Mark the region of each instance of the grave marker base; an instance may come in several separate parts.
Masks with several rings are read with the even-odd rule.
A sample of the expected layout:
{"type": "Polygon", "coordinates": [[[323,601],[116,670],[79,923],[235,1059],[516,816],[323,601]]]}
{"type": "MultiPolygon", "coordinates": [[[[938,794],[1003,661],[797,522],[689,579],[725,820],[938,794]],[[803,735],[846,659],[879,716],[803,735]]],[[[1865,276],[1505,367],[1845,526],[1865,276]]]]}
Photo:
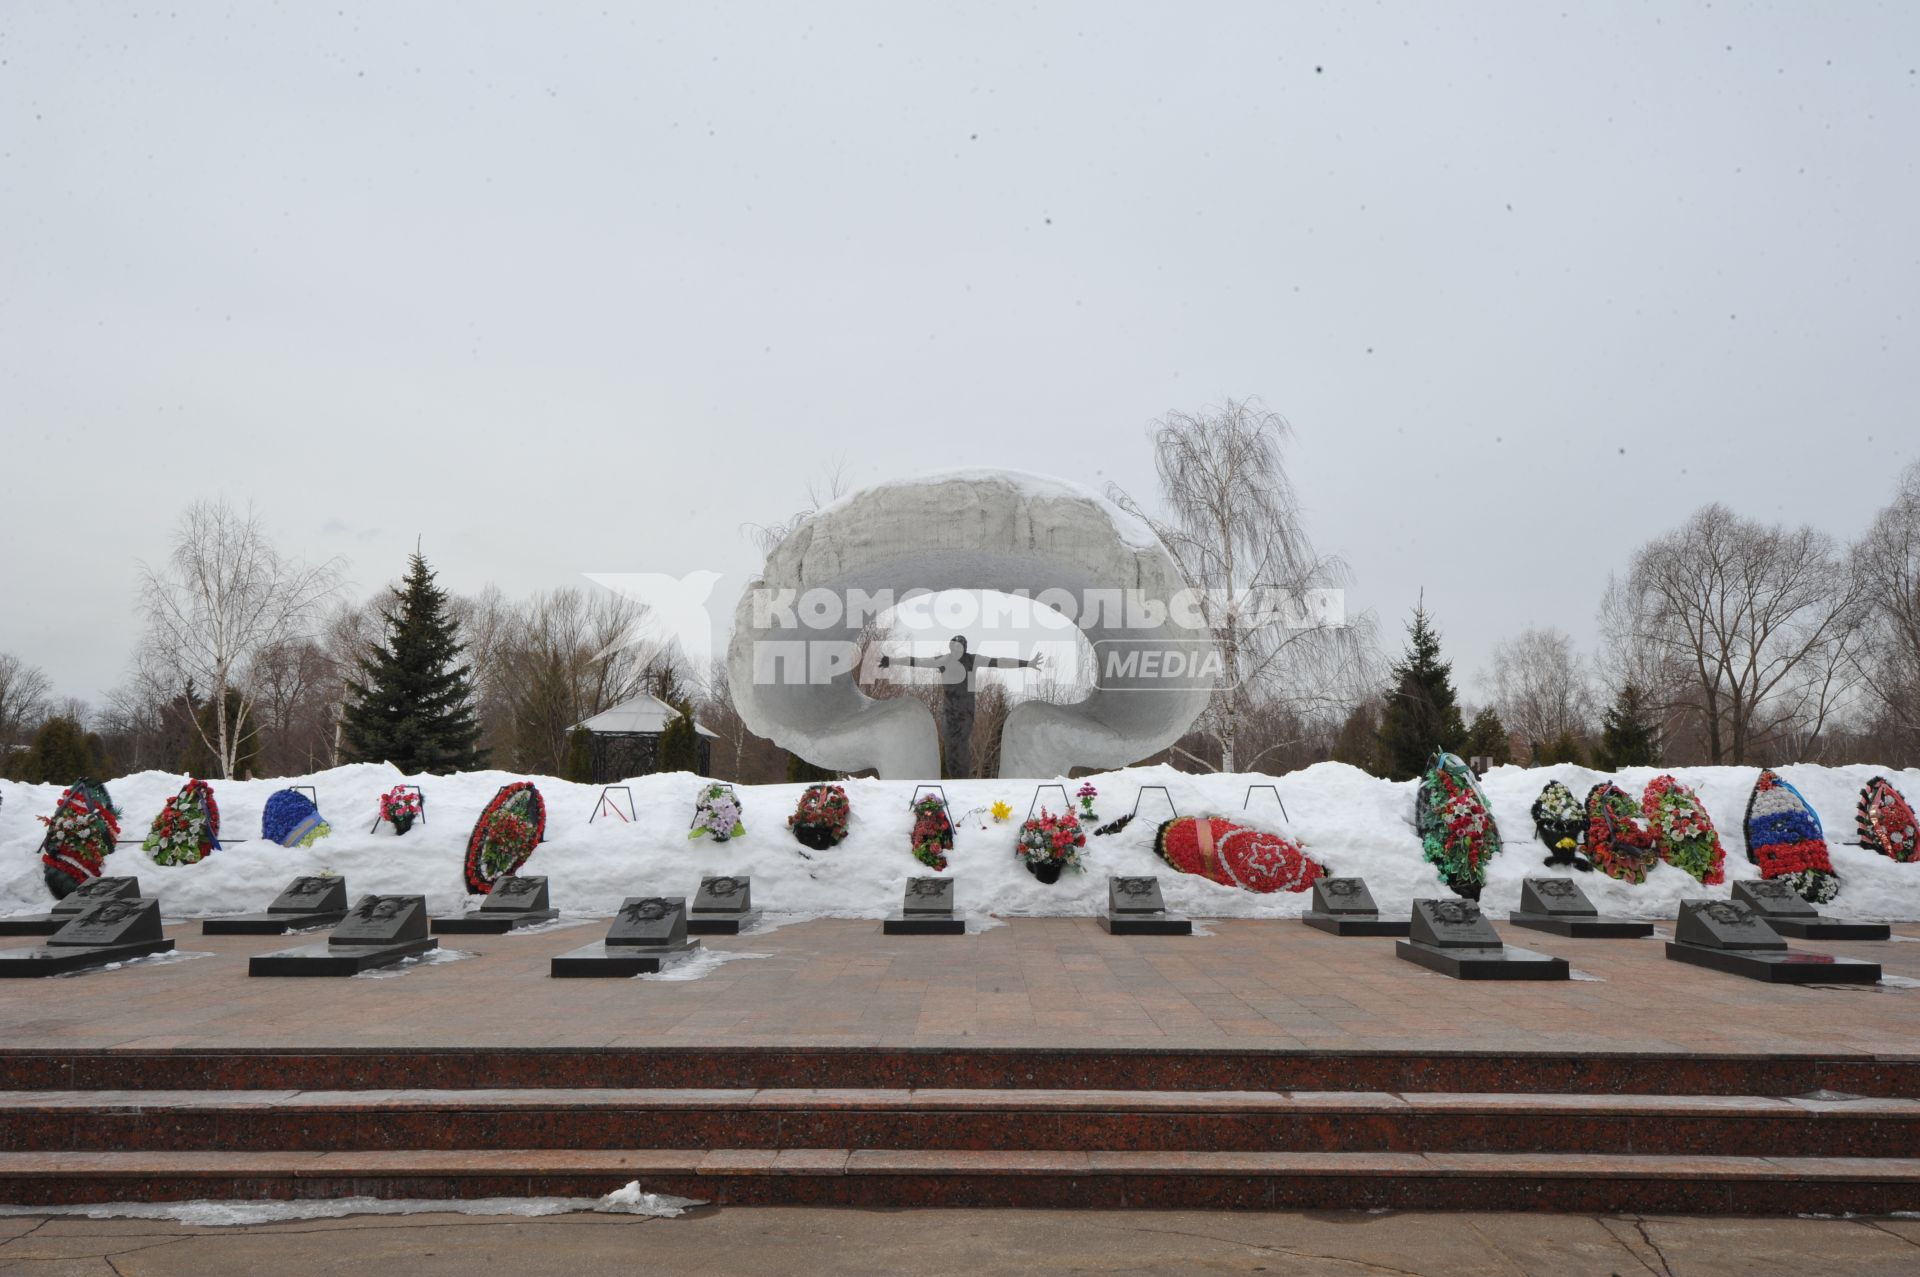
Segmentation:
{"type": "Polygon", "coordinates": [[[1653,923],[1595,916],[1529,914],[1515,911],[1509,914],[1508,920],[1512,925],[1574,938],[1642,938],[1652,936],[1653,923]]]}
{"type": "Polygon", "coordinates": [[[346,917],[345,910],[306,914],[264,913],[202,920],[201,929],[203,935],[255,935],[284,934],[290,931],[322,926],[329,927],[336,925],[346,917]]]}
{"type": "Polygon", "coordinates": [[[248,975],[270,977],[349,976],[388,965],[439,948],[439,941],[427,938],[382,945],[357,945],[322,942],[254,956],[249,959],[248,975]]]}
{"type": "Polygon", "coordinates": [[[1787,916],[1763,915],[1763,920],[1774,930],[1782,935],[1800,939],[1885,941],[1890,938],[1890,925],[1882,923],[1849,922],[1817,916],[1810,918],[1787,916]]]}
{"type": "Polygon", "coordinates": [[[1881,964],[1797,951],[1716,949],[1703,946],[1669,941],[1666,945],[1666,955],[1670,959],[1769,983],[1794,984],[1818,983],[1873,984],[1881,979],[1881,964]]]}
{"type": "Polygon", "coordinates": [[[1101,914],[1097,920],[1104,931],[1117,936],[1186,936],[1192,934],[1192,922],[1188,919],[1162,913],[1141,913],[1101,914]]]}
{"type": "Polygon", "coordinates": [[[559,910],[550,908],[541,910],[511,911],[498,909],[473,911],[454,917],[431,919],[430,926],[432,934],[503,934],[514,930],[555,920],[559,917],[559,910]]]}
{"type": "Polygon", "coordinates": [[[1394,937],[1408,937],[1410,930],[1410,920],[1383,919],[1375,915],[1318,913],[1310,911],[1302,915],[1302,921],[1307,925],[1337,936],[1394,937]]]}
{"type": "Polygon", "coordinates": [[[0,936],[46,936],[54,934],[61,926],[72,919],[73,914],[48,914],[6,918],[0,918],[0,936]]]}
{"type": "Polygon", "coordinates": [[[610,944],[601,941],[552,957],[550,964],[550,978],[604,977],[626,977],[659,972],[664,961],[699,949],[702,943],[694,939],[681,944],[658,947],[610,944]]]}
{"type": "Polygon", "coordinates": [[[695,911],[688,913],[687,930],[690,935],[736,935],[758,918],[761,911],[755,909],[727,912],[695,911]]]}
{"type": "Polygon", "coordinates": [[[169,951],[175,949],[175,940],[162,939],[96,946],[39,946],[18,950],[0,952],[0,978],[30,978],[50,976],[169,951]]]}
{"type": "Polygon", "coordinates": [[[1465,980],[1503,980],[1564,981],[1570,978],[1569,964],[1563,959],[1513,946],[1441,948],[1405,940],[1396,942],[1396,952],[1399,957],[1453,978],[1465,980]]]}
{"type": "Polygon", "coordinates": [[[885,919],[883,923],[883,935],[963,935],[967,932],[965,920],[948,915],[930,914],[905,914],[885,919]]]}

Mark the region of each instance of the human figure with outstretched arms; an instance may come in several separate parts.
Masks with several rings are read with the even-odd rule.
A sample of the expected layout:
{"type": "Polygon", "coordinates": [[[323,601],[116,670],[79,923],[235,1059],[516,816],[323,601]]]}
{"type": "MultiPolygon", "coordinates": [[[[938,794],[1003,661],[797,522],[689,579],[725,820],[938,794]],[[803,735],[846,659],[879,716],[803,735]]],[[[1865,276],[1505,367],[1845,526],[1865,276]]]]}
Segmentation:
{"type": "MultiPolygon", "coordinates": [[[[932,656],[905,656],[898,663],[907,666],[939,670],[944,687],[943,700],[944,735],[946,767],[953,778],[970,778],[972,769],[970,746],[975,714],[975,669],[980,668],[1042,668],[1043,654],[1037,654],[1031,659],[980,657],[969,652],[966,637],[957,635],[951,638],[948,652],[932,656]]],[[[883,654],[879,660],[879,667],[888,668],[893,659],[883,654]]]]}

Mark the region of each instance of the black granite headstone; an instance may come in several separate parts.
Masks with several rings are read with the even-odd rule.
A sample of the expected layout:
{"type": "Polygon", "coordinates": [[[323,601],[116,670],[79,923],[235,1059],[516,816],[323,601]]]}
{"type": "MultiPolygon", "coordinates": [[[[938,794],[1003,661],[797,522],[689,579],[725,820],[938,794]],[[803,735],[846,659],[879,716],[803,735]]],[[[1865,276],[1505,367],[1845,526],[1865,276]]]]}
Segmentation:
{"type": "Polygon", "coordinates": [[[953,917],[954,899],[954,879],[939,877],[913,877],[906,881],[901,914],[883,921],[883,935],[961,935],[966,933],[965,919],[953,917]]]}
{"type": "Polygon", "coordinates": [[[0,936],[51,936],[73,917],[96,903],[109,899],[140,897],[139,879],[131,876],[93,878],[79,885],[65,897],[55,902],[48,913],[10,918],[0,918],[0,936]]]}
{"type": "Polygon", "coordinates": [[[1683,901],[1680,906],[1674,939],[1680,943],[1697,945],[1719,950],[1787,950],[1786,942],[1761,915],[1740,901],[1683,901]]]}
{"type": "Polygon", "coordinates": [[[503,912],[521,914],[551,909],[549,879],[544,876],[506,875],[494,882],[491,890],[482,902],[481,912],[503,912]]]}
{"type": "Polygon", "coordinates": [[[1110,876],[1108,910],[1097,920],[1103,929],[1113,935],[1192,935],[1192,925],[1189,919],[1167,914],[1157,876],[1110,876]]]}
{"type": "Polygon", "coordinates": [[[427,938],[428,926],[425,897],[418,895],[369,896],[361,898],[329,936],[328,944],[347,946],[391,945],[427,938]]]}
{"type": "Polygon", "coordinates": [[[1887,940],[1890,936],[1890,925],[1883,923],[1856,922],[1830,918],[1820,914],[1784,880],[1736,881],[1732,886],[1732,899],[1746,905],[1765,918],[1769,925],[1785,936],[1802,939],[1833,940],[1887,940]]]}
{"type": "Polygon", "coordinates": [[[1652,923],[1601,916],[1579,885],[1567,877],[1530,877],[1523,880],[1520,909],[1509,915],[1509,922],[1517,926],[1578,938],[1642,938],[1652,935],[1652,923]]]}
{"type": "Polygon", "coordinates": [[[456,917],[431,919],[431,929],[434,934],[501,934],[555,920],[560,912],[550,906],[549,881],[543,876],[506,875],[496,880],[477,911],[471,911],[456,917]]]}
{"type": "Polygon", "coordinates": [[[347,885],[345,878],[335,875],[318,875],[294,878],[264,913],[205,919],[201,924],[203,934],[283,934],[289,931],[337,924],[345,917],[348,907],[347,885]]]}
{"type": "Polygon", "coordinates": [[[326,942],[254,956],[249,961],[250,976],[344,976],[387,965],[439,948],[438,942],[429,936],[425,897],[420,895],[363,896],[330,934],[326,942]]]}
{"type": "Polygon", "coordinates": [[[1409,939],[1396,942],[1396,956],[1458,979],[1481,980],[1567,980],[1571,969],[1563,959],[1504,944],[1474,901],[1455,899],[1428,899],[1414,901],[1409,939]]]}
{"type": "Polygon", "coordinates": [[[1477,903],[1470,900],[1415,900],[1412,913],[1410,937],[1414,942],[1438,948],[1501,948],[1504,942],[1482,914],[1477,903]]]}
{"type": "Polygon", "coordinates": [[[624,899],[610,926],[604,941],[555,956],[550,963],[551,977],[617,977],[658,972],[664,961],[699,948],[701,941],[689,939],[686,901],[682,898],[656,897],[631,897],[624,899]]]}
{"type": "Polygon", "coordinates": [[[1355,877],[1319,878],[1312,885],[1312,908],[1317,912],[1331,914],[1349,914],[1378,915],[1378,908],[1363,878],[1355,877]]]}
{"type": "Polygon", "coordinates": [[[1732,885],[1732,899],[1766,917],[1785,916],[1815,917],[1818,912],[1787,881],[1776,879],[1749,880],[1736,881],[1732,885]]]}
{"type": "Polygon", "coordinates": [[[1109,910],[1113,913],[1164,913],[1166,905],[1156,876],[1110,876],[1108,880],[1109,888],[1109,910]]]}
{"type": "Polygon", "coordinates": [[[174,941],[163,937],[158,899],[115,896],[95,902],[67,919],[43,946],[0,953],[0,977],[37,977],[108,964],[174,949],[174,941]]]}
{"type": "Polygon", "coordinates": [[[1667,958],[1770,983],[1811,984],[1873,984],[1881,978],[1881,965],[1790,949],[1771,921],[1737,900],[1681,901],[1674,939],[1666,944],[1667,958]]]}
{"type": "Polygon", "coordinates": [[[96,903],[75,916],[48,940],[49,946],[97,947],[161,940],[163,934],[158,900],[137,898],[111,898],[96,903]]]}
{"type": "Polygon", "coordinates": [[[624,899],[606,935],[606,944],[653,947],[666,947],[684,942],[687,934],[685,901],[680,898],[650,897],[633,897],[624,899]]]}
{"type": "Polygon", "coordinates": [[[1340,936],[1407,936],[1411,923],[1403,920],[1381,920],[1375,901],[1363,879],[1356,877],[1318,878],[1313,884],[1310,907],[1302,916],[1302,921],[1312,927],[1340,936]]]}
{"type": "Polygon", "coordinates": [[[307,915],[334,913],[344,915],[348,908],[347,884],[344,878],[336,875],[301,876],[291,881],[286,888],[268,907],[268,912],[307,915]]]}
{"type": "Polygon", "coordinates": [[[689,912],[688,927],[689,934],[738,934],[755,916],[751,906],[751,878],[746,876],[709,876],[702,878],[689,912]]]}
{"type": "Polygon", "coordinates": [[[916,877],[908,880],[904,891],[903,914],[951,914],[955,906],[954,879],[935,877],[916,877]]]}
{"type": "Polygon", "coordinates": [[[1523,880],[1521,898],[1521,912],[1558,917],[1597,917],[1598,911],[1578,885],[1567,877],[1531,877],[1523,880]]]}
{"type": "Polygon", "coordinates": [[[133,876],[98,877],[80,885],[51,908],[53,913],[77,913],[102,900],[121,898],[139,898],[141,894],[139,880],[133,876]]]}

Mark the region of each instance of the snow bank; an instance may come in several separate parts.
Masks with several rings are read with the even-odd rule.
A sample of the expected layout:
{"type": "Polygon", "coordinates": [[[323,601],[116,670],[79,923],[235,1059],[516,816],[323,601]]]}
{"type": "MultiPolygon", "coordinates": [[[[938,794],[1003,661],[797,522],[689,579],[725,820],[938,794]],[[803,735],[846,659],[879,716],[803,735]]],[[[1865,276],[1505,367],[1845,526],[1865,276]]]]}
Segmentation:
{"type": "MultiPolygon", "coordinates": [[[[897,910],[906,878],[928,872],[908,854],[912,781],[847,781],[853,811],[848,838],[834,849],[805,856],[785,826],[803,785],[741,786],[746,835],[725,843],[685,838],[701,779],[685,772],[630,779],[638,821],[602,814],[590,824],[600,787],[536,777],[548,807],[548,836],[525,870],[550,876],[554,905],[570,915],[608,917],[625,895],[692,895],[703,873],[751,874],[755,906],[783,915],[881,918],[897,910]]],[[[405,777],[389,766],[362,764],[297,778],[213,784],[229,844],[200,864],[160,868],[129,844],[107,859],[107,873],[137,875],[173,919],[261,909],[295,875],[330,871],[347,875],[350,893],[424,893],[436,916],[471,906],[461,877],[466,840],[476,817],[501,784],[524,777],[498,770],[447,777],[405,777]],[[334,833],[307,849],[283,849],[258,836],[267,796],[289,784],[312,784],[334,833]],[[426,794],[426,822],[402,837],[372,827],[379,795],[401,779],[419,783],[426,794]]],[[[1342,764],[1324,763],[1284,776],[1195,776],[1164,768],[1134,768],[1095,776],[1102,822],[1129,812],[1144,785],[1164,785],[1181,815],[1218,814],[1295,838],[1336,874],[1364,876],[1384,911],[1405,914],[1414,898],[1447,894],[1421,855],[1412,822],[1414,784],[1384,781],[1342,764]],[[1279,789],[1288,817],[1266,790],[1247,788],[1272,783],[1279,789]]],[[[1012,856],[1017,827],[1034,796],[1034,782],[991,779],[945,782],[957,829],[950,861],[961,912],[973,916],[1090,916],[1104,907],[1106,874],[1158,873],[1170,908],[1201,917],[1292,917],[1306,908],[1308,894],[1257,896],[1171,871],[1152,852],[1153,834],[1167,811],[1159,793],[1145,793],[1139,816],[1119,835],[1088,838],[1087,871],[1042,886],[1012,856]],[[1014,807],[1013,820],[996,824],[984,812],[997,799],[1014,807]]],[[[1920,864],[1901,865],[1852,845],[1856,796],[1871,775],[1886,775],[1911,801],[1920,797],[1920,770],[1789,766],[1778,769],[1819,812],[1844,886],[1825,913],[1859,919],[1920,919],[1920,864]]],[[[1528,808],[1548,779],[1560,779],[1581,797],[1604,773],[1565,766],[1495,769],[1483,782],[1506,847],[1491,865],[1482,902],[1496,918],[1517,905],[1521,878],[1543,872],[1546,850],[1534,837],[1528,808]]],[[[0,782],[0,914],[43,913],[51,904],[36,850],[60,788],[0,782]]],[[[1647,918],[1673,917],[1680,899],[1727,895],[1662,864],[1637,888],[1592,873],[1577,876],[1602,911],[1647,918]]],[[[1728,880],[1759,876],[1745,858],[1740,824],[1757,768],[1674,768],[1704,801],[1726,844],[1728,880]]],[[[184,777],[150,771],[111,782],[126,838],[137,840],[184,777]]],[[[1635,799],[1658,770],[1642,767],[1614,777],[1635,799]]],[[[1061,793],[1050,789],[1041,800],[1058,811],[1061,793]]]]}

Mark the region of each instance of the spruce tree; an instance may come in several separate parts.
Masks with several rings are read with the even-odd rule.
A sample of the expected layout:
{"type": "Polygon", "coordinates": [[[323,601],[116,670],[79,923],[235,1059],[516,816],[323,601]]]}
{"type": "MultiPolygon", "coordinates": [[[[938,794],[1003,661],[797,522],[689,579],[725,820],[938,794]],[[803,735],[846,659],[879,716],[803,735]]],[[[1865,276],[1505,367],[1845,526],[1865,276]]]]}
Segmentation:
{"type": "Polygon", "coordinates": [[[1434,751],[1459,752],[1467,736],[1450,678],[1451,664],[1440,659],[1440,639],[1422,605],[1417,606],[1408,627],[1409,641],[1405,657],[1393,666],[1394,685],[1389,691],[1379,730],[1379,764],[1389,779],[1402,780],[1419,777],[1434,751]]]}
{"type": "Polygon", "coordinates": [[[592,733],[583,727],[576,726],[568,733],[564,779],[577,783],[590,783],[594,782],[592,754],[592,733]]]}
{"type": "Polygon", "coordinates": [[[1509,733],[1495,710],[1489,706],[1478,713],[1469,728],[1464,748],[1468,758],[1486,757],[1495,766],[1510,764],[1512,759],[1509,733]]]}
{"type": "Polygon", "coordinates": [[[679,771],[698,772],[697,733],[688,707],[683,704],[674,706],[679,712],[666,725],[659,738],[656,768],[659,772],[679,771]]]}
{"type": "Polygon", "coordinates": [[[101,769],[98,751],[76,719],[62,716],[49,719],[37,730],[30,749],[22,752],[26,760],[20,779],[69,786],[82,777],[95,774],[101,769]]]}
{"type": "Polygon", "coordinates": [[[1657,726],[1643,692],[1632,682],[1623,685],[1604,715],[1601,739],[1595,751],[1595,765],[1604,770],[1614,770],[1622,767],[1658,765],[1659,760],[1657,726]]]}
{"type": "Polygon", "coordinates": [[[384,611],[386,641],[360,660],[361,679],[349,681],[349,700],[342,722],[349,755],[357,761],[388,761],[407,774],[472,770],[485,765],[485,752],[476,748],[480,730],[473,713],[469,666],[457,660],[465,650],[448,611],[448,599],[420,552],[413,553],[404,584],[393,591],[392,606],[384,611]]]}

